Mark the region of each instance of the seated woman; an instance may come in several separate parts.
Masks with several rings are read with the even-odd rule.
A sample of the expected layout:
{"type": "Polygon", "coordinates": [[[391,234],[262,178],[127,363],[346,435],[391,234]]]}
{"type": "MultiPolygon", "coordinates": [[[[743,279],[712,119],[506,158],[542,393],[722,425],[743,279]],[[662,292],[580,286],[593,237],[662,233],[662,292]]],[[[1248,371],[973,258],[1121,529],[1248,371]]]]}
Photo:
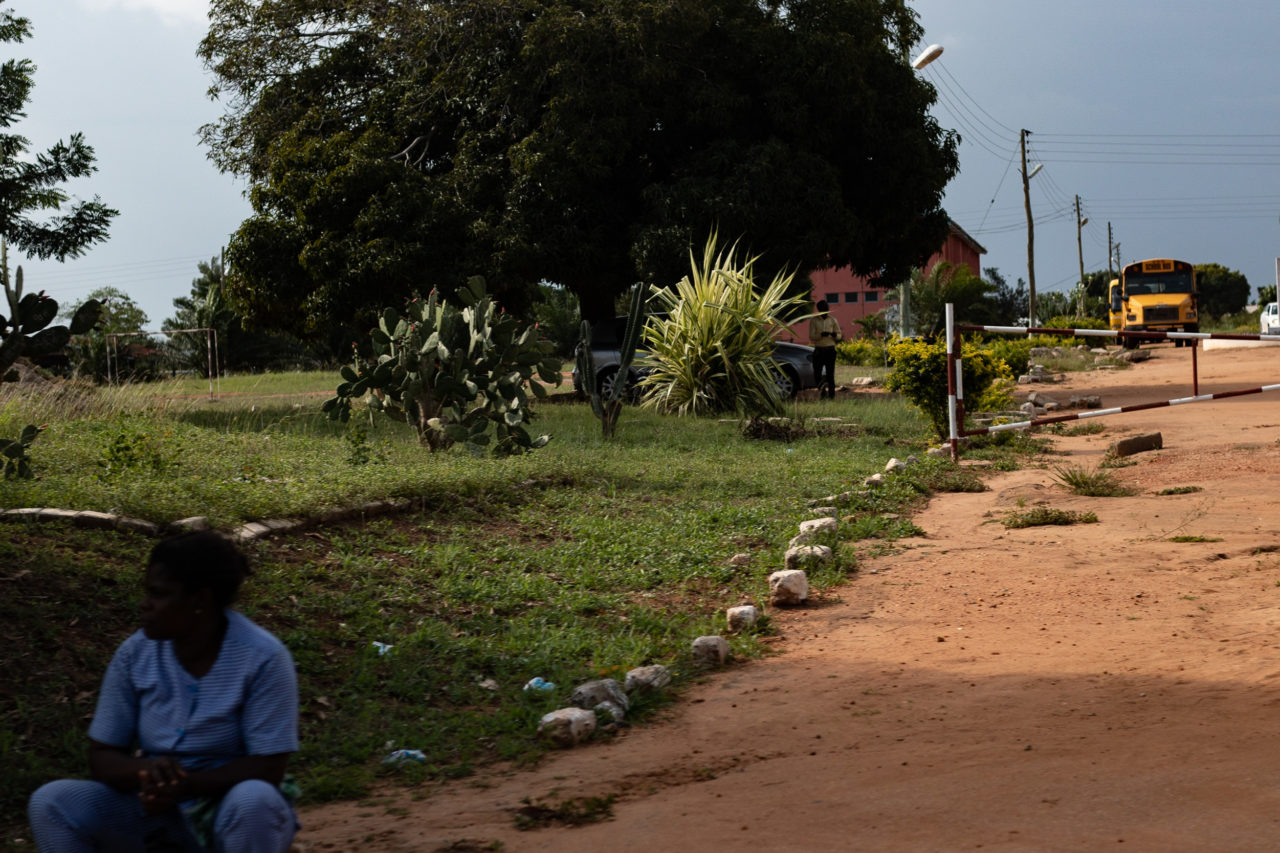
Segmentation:
{"type": "Polygon", "coordinates": [[[44,785],[31,796],[28,815],[40,851],[143,850],[213,850],[285,853],[298,827],[290,799],[282,789],[288,755],[298,749],[298,695],[293,661],[281,641],[230,607],[249,568],[246,557],[228,540],[213,532],[198,532],[161,542],[153,549],[146,572],[140,629],[119,647],[106,672],[89,732],[90,780],[60,780],[44,785]]]}

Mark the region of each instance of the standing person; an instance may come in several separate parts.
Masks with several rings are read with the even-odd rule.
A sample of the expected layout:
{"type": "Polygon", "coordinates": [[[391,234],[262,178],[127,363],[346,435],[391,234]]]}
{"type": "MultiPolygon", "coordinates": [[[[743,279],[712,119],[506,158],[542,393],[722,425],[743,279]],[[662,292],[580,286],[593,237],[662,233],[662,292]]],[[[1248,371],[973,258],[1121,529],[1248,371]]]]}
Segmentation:
{"type": "Polygon", "coordinates": [[[295,670],[289,652],[278,639],[230,607],[249,568],[247,559],[229,540],[213,532],[196,532],[161,542],[152,551],[146,572],[139,630],[118,647],[104,678],[90,729],[89,780],[60,780],[44,785],[31,796],[28,816],[40,851],[218,850],[251,853],[286,853],[298,827],[291,802],[297,788],[284,776],[288,755],[298,749],[298,699],[295,670]]]}
{"type": "Polygon", "coordinates": [[[814,356],[815,378],[820,391],[820,398],[835,398],[835,382],[834,377],[836,354],[836,344],[842,340],[842,334],[837,320],[828,314],[828,303],[824,300],[820,300],[815,304],[818,315],[810,320],[809,329],[810,344],[814,347],[814,356]]]}

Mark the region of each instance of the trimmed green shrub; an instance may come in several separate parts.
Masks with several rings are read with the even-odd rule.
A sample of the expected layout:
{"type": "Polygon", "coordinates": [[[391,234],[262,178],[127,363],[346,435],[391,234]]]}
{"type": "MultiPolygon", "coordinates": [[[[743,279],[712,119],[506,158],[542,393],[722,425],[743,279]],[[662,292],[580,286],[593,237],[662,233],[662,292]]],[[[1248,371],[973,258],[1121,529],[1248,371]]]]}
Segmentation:
{"type": "Polygon", "coordinates": [[[836,345],[837,362],[841,364],[870,367],[875,366],[884,366],[886,359],[886,343],[880,339],[865,337],[860,337],[842,341],[836,345]]]}
{"type": "MultiPolygon", "coordinates": [[[[944,342],[932,343],[915,340],[901,340],[890,345],[889,352],[894,369],[885,377],[884,388],[900,392],[929,419],[938,438],[946,438],[948,434],[947,398],[948,394],[946,346],[944,342]]],[[[965,398],[973,403],[974,410],[1004,408],[1007,403],[989,394],[995,388],[997,395],[1012,382],[1012,376],[1005,362],[988,351],[980,350],[976,344],[966,341],[961,348],[962,366],[965,398]]]]}

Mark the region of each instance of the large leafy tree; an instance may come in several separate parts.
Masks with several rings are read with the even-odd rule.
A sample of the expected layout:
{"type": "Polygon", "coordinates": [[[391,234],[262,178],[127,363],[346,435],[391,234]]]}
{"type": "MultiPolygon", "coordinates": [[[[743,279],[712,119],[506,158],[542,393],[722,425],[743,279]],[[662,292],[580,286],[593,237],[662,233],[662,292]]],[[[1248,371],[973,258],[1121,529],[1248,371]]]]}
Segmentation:
{"type": "Polygon", "coordinates": [[[1200,313],[1204,315],[1220,316],[1241,311],[1247,303],[1252,289],[1245,275],[1215,263],[1195,265],[1199,293],[1200,313]]]}
{"type": "Polygon", "coordinates": [[[181,332],[170,335],[165,349],[183,366],[207,375],[211,359],[216,358],[218,371],[259,370],[298,364],[313,364],[316,360],[306,347],[289,335],[243,328],[241,315],[230,305],[224,295],[225,274],[222,260],[215,257],[197,264],[198,276],[193,280],[190,294],[173,299],[174,315],[163,322],[162,327],[165,331],[212,329],[217,335],[211,339],[201,332],[181,332]],[[209,352],[210,343],[215,351],[209,352]]]}
{"type": "Polygon", "coordinates": [[[115,287],[108,286],[95,289],[83,300],[75,302],[62,315],[71,320],[85,303],[101,303],[99,323],[85,334],[73,337],[67,348],[75,372],[104,382],[110,373],[122,376],[147,373],[159,363],[158,342],[146,334],[149,317],[128,294],[115,287]]]}
{"type": "MultiPolygon", "coordinates": [[[[96,196],[92,201],[79,201],[68,205],[69,197],[62,187],[67,181],[90,175],[95,171],[93,150],[79,133],[72,134],[67,141],[59,141],[46,151],[28,154],[30,140],[7,130],[26,115],[23,111],[33,87],[34,64],[28,59],[9,58],[0,67],[0,239],[28,255],[39,259],[76,257],[89,246],[106,238],[109,223],[118,212],[105,206],[96,196]],[[37,217],[43,213],[55,214],[43,221],[37,217]]],[[[31,35],[30,20],[16,16],[7,8],[0,7],[0,43],[20,43],[31,35]]]]}
{"type": "Polygon", "coordinates": [[[983,273],[991,287],[988,298],[989,316],[988,325],[1017,325],[1025,323],[1029,314],[1028,291],[1026,282],[1019,277],[1014,285],[1009,284],[1005,276],[995,267],[984,268],[983,273]]]}
{"type": "Polygon", "coordinates": [[[228,295],[257,322],[308,332],[366,322],[366,313],[435,285],[449,293],[473,274],[485,273],[497,298],[511,310],[526,311],[540,280],[558,281],[579,297],[584,317],[597,321],[612,314],[614,298],[638,280],[667,285],[680,278],[688,248],[714,229],[742,238],[766,278],[786,267],[802,282],[809,269],[832,263],[899,280],[938,247],[947,232],[940,194],[957,169],[956,140],[928,115],[936,93],[911,70],[906,54],[922,32],[905,0],[449,0],[422,4],[372,0],[212,0],[210,31],[200,47],[226,112],[202,134],[216,164],[248,179],[254,212],[231,239],[228,295]]]}
{"type": "Polygon", "coordinates": [[[931,339],[945,331],[945,310],[948,303],[955,305],[955,322],[973,322],[984,323],[994,319],[989,297],[997,288],[973,273],[965,263],[957,265],[941,260],[927,271],[917,268],[912,270],[909,277],[890,297],[900,299],[900,288],[909,288],[912,326],[916,335],[931,339]]]}

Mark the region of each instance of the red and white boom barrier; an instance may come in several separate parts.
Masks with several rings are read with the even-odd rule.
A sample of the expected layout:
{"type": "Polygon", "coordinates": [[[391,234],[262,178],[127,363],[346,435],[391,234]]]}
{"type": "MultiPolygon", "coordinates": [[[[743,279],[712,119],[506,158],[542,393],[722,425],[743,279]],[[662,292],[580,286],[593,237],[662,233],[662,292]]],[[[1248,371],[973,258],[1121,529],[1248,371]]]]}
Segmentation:
{"type": "Polygon", "coordinates": [[[1203,395],[1198,393],[1198,370],[1196,341],[1209,339],[1280,342],[1280,334],[1256,335],[1189,332],[1132,332],[1090,329],[1061,329],[1037,327],[958,325],[954,323],[954,306],[948,302],[945,309],[948,394],[949,439],[952,458],[958,459],[960,438],[1011,430],[1026,429],[1038,426],[1142,410],[1242,396],[1280,390],[1280,383],[1203,395]],[[1192,349],[1193,395],[1169,400],[1031,419],[970,429],[964,429],[964,408],[961,333],[971,331],[1026,335],[1036,334],[1078,337],[1101,337],[1155,340],[1189,340],[1192,349]]]}

